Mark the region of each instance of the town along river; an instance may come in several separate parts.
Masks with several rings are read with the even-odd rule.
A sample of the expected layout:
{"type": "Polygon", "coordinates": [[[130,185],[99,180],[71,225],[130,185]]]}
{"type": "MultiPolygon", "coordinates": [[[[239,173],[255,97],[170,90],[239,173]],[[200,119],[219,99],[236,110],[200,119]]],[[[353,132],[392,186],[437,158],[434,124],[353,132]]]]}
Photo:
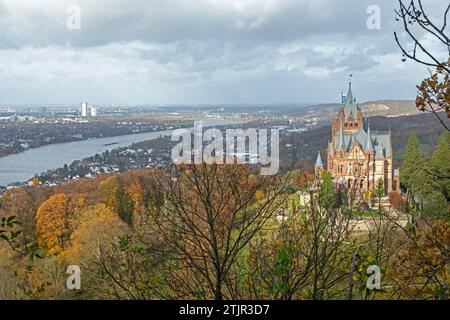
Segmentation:
{"type": "MultiPolygon", "coordinates": [[[[101,138],[49,145],[33,149],[30,149],[24,152],[0,158],[0,186],[6,186],[14,183],[27,181],[36,175],[46,171],[64,166],[64,164],[71,164],[74,160],[79,160],[121,147],[125,147],[135,143],[158,138],[161,135],[170,135],[173,130],[166,130],[147,133],[132,134],[128,135],[113,137],[101,138]]],[[[238,122],[222,120],[203,120],[203,127],[219,125],[229,125],[238,123],[238,122]]]]}

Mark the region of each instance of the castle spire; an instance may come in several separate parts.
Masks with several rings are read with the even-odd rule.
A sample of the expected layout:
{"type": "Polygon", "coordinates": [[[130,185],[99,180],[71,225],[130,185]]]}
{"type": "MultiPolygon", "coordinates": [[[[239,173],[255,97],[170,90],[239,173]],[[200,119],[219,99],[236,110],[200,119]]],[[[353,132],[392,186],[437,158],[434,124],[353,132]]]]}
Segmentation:
{"type": "Polygon", "coordinates": [[[350,79],[348,92],[347,94],[344,109],[345,120],[346,118],[347,120],[351,113],[355,117],[358,113],[358,106],[357,108],[356,100],[353,95],[352,90],[352,84],[350,79]]]}
{"type": "Polygon", "coordinates": [[[354,99],[352,91],[352,86],[350,81],[349,83],[349,87],[346,97],[346,105],[347,103],[351,103],[355,100],[354,99]]]}
{"type": "Polygon", "coordinates": [[[373,152],[374,150],[373,140],[372,139],[370,127],[370,123],[369,122],[368,127],[367,136],[365,146],[365,151],[373,152]]]}
{"type": "Polygon", "coordinates": [[[322,168],[324,167],[320,152],[319,150],[318,155],[315,166],[317,168],[322,168]]]}

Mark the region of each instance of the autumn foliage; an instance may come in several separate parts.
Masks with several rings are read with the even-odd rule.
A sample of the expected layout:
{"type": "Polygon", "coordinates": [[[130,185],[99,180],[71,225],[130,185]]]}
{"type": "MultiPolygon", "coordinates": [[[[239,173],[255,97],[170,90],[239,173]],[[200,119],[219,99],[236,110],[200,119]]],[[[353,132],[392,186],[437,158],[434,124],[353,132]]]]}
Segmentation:
{"type": "Polygon", "coordinates": [[[68,197],[62,193],[51,197],[40,206],[36,215],[36,227],[38,235],[38,242],[39,246],[46,249],[49,254],[61,254],[69,240],[71,231],[70,220],[70,202],[68,197]]]}
{"type": "MultiPolygon", "coordinates": [[[[20,224],[13,227],[25,231],[25,236],[17,242],[17,252],[0,241],[0,285],[6,290],[0,291],[0,298],[57,299],[332,299],[378,298],[383,299],[445,298],[448,281],[448,248],[449,222],[442,220],[412,219],[404,229],[394,221],[385,222],[382,216],[374,217],[375,229],[367,235],[352,234],[352,217],[344,202],[323,203],[323,199],[338,195],[324,183],[309,204],[300,205],[298,190],[314,183],[313,176],[283,175],[265,178],[254,174],[246,166],[178,166],[166,171],[138,170],[120,174],[98,176],[94,179],[71,182],[53,187],[41,186],[9,190],[0,201],[2,216],[16,214],[20,224]],[[374,263],[383,267],[384,282],[389,285],[389,290],[367,293],[363,287],[365,279],[364,268],[374,263]],[[81,293],[65,290],[65,270],[69,264],[82,267],[83,277],[81,293]],[[352,270],[352,257],[359,253],[359,259],[352,270]]],[[[407,204],[399,193],[391,193],[388,199],[397,212],[405,212],[407,204]]]]}
{"type": "Polygon", "coordinates": [[[437,112],[444,111],[448,119],[450,119],[450,75],[448,71],[450,67],[450,58],[449,60],[436,68],[436,72],[424,80],[418,88],[418,95],[416,99],[416,105],[418,109],[423,112],[431,112],[435,114],[441,122],[443,126],[449,129],[444,119],[443,120],[437,112]]]}

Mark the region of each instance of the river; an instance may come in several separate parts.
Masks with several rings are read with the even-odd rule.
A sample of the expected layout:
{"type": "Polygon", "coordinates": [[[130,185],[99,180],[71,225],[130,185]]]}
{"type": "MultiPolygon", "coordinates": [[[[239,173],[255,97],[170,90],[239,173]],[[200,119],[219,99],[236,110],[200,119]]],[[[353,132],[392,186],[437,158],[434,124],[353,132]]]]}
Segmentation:
{"type": "MultiPolygon", "coordinates": [[[[36,175],[51,169],[55,169],[71,163],[76,160],[80,160],[85,158],[121,147],[125,147],[138,142],[155,139],[161,135],[170,135],[172,130],[151,132],[112,137],[100,138],[49,145],[32,149],[19,153],[0,158],[0,186],[6,186],[13,183],[27,181],[36,175]]],[[[234,121],[218,120],[211,120],[210,119],[202,121],[204,127],[219,125],[229,125],[239,123],[234,121]]]]}

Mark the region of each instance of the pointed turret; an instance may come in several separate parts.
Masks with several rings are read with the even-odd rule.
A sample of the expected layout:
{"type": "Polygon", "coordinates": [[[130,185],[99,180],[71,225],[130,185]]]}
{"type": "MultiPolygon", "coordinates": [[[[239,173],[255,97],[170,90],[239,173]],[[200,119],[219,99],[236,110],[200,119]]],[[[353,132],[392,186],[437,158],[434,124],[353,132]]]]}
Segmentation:
{"type": "Polygon", "coordinates": [[[349,114],[353,114],[354,118],[358,113],[358,109],[356,104],[356,100],[353,95],[352,91],[351,82],[349,84],[349,89],[346,98],[344,109],[345,119],[349,119],[347,118],[351,115],[349,114]]]}
{"type": "Polygon", "coordinates": [[[372,137],[371,135],[370,124],[368,126],[367,136],[364,151],[370,152],[374,152],[375,149],[374,148],[372,137]]]}
{"type": "Polygon", "coordinates": [[[322,168],[324,167],[320,152],[319,150],[318,155],[315,166],[317,168],[322,168]]]}
{"type": "Polygon", "coordinates": [[[354,97],[352,91],[352,84],[353,83],[349,82],[349,87],[348,92],[346,96],[346,103],[349,102],[350,102],[350,103],[354,101],[354,97]]]}
{"type": "Polygon", "coordinates": [[[320,180],[323,172],[324,167],[320,152],[319,150],[315,166],[315,170],[316,178],[320,180]]]}

